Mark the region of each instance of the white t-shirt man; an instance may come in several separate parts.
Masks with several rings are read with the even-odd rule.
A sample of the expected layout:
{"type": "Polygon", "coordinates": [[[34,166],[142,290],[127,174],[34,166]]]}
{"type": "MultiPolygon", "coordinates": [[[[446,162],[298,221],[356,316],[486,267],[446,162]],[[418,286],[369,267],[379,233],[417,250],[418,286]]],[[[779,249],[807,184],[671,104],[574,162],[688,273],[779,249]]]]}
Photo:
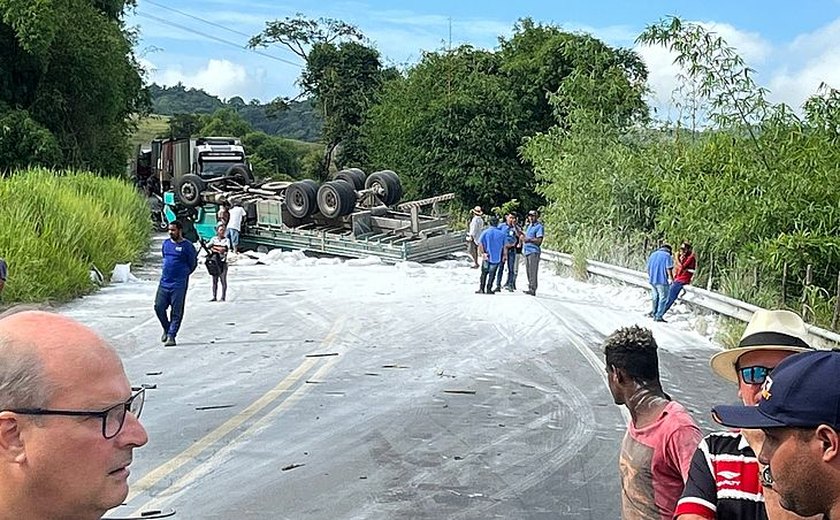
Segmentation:
{"type": "Polygon", "coordinates": [[[229,219],[227,225],[227,230],[234,230],[240,233],[241,229],[241,224],[243,219],[247,214],[245,209],[241,206],[238,205],[233,207],[229,211],[229,219]]]}

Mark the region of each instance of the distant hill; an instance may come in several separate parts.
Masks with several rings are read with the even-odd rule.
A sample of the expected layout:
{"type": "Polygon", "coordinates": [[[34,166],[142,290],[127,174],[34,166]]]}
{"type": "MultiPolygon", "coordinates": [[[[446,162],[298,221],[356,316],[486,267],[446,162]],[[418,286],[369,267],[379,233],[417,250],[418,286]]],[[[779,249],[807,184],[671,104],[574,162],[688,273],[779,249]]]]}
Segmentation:
{"type": "Polygon", "coordinates": [[[321,122],[310,100],[291,102],[289,109],[282,111],[274,117],[269,117],[266,112],[267,105],[260,104],[256,99],[247,104],[240,96],[224,101],[200,89],[187,88],[181,83],[171,87],[161,86],[153,83],[149,87],[152,103],[152,112],[159,115],[170,116],[180,113],[191,114],[210,114],[223,107],[232,107],[256,129],[269,134],[304,141],[315,142],[320,138],[321,122]]]}

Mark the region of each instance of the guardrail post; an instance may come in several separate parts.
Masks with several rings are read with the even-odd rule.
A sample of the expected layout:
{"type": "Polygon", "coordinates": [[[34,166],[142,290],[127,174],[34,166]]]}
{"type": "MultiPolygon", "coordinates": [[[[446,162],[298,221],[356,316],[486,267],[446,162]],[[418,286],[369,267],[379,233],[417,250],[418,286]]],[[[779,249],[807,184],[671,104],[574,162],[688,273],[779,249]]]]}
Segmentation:
{"type": "Polygon", "coordinates": [[[711,291],[712,289],[712,282],[715,263],[714,257],[713,256],[710,260],[709,271],[709,275],[708,277],[706,290],[711,291]]]}
{"type": "Polygon", "coordinates": [[[840,272],[838,272],[837,287],[834,309],[832,321],[832,329],[836,330],[838,326],[838,321],[840,321],[840,272]]]}
{"type": "Polygon", "coordinates": [[[802,311],[801,314],[803,321],[810,322],[808,318],[809,308],[807,304],[808,290],[812,283],[812,265],[808,264],[806,268],[806,274],[801,300],[802,311]]]}

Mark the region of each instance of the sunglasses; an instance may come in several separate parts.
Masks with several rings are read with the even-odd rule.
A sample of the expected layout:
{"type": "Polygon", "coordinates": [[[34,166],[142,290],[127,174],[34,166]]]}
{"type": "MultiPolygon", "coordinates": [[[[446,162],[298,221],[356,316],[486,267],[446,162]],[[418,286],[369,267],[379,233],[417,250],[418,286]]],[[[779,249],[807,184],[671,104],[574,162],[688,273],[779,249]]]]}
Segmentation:
{"type": "Polygon", "coordinates": [[[747,384],[759,385],[764,383],[772,369],[767,367],[759,366],[750,366],[746,367],[735,367],[742,381],[747,384]]]}

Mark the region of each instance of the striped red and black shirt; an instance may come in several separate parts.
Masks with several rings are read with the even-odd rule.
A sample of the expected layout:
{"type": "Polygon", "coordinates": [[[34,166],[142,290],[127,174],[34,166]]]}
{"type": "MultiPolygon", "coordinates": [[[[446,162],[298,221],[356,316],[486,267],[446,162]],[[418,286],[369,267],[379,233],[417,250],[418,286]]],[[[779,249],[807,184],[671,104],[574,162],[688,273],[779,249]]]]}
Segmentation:
{"type": "Polygon", "coordinates": [[[675,511],[675,519],[683,514],[695,514],[711,519],[733,519],[738,520],[767,519],[763,493],[759,477],[759,466],[755,453],[741,434],[736,432],[720,432],[711,434],[703,439],[693,456],[685,489],[675,511]]]}

